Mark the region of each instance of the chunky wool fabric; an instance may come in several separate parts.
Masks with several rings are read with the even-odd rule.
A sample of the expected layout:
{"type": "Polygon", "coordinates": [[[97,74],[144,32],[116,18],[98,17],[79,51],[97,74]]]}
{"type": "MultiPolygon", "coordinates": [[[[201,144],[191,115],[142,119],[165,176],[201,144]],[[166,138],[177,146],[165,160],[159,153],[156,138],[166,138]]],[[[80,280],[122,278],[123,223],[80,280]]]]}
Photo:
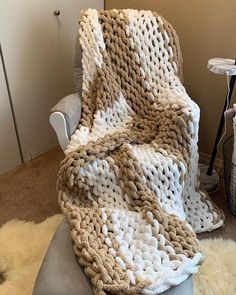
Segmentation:
{"type": "Polygon", "coordinates": [[[223,213],[211,201],[206,192],[200,190],[198,178],[198,152],[197,148],[199,115],[199,108],[188,96],[181,82],[181,55],[177,36],[171,25],[156,13],[150,11],[122,10],[98,11],[91,9],[82,12],[80,23],[80,41],[83,51],[82,63],[83,67],[82,116],[81,121],[66,151],[67,157],[62,161],[58,179],[59,202],[70,223],[75,252],[94,286],[94,294],[104,295],[108,292],[115,294],[158,294],[183,281],[191,274],[196,272],[202,256],[199,250],[195,232],[209,231],[222,226],[224,218],[223,213]]]}

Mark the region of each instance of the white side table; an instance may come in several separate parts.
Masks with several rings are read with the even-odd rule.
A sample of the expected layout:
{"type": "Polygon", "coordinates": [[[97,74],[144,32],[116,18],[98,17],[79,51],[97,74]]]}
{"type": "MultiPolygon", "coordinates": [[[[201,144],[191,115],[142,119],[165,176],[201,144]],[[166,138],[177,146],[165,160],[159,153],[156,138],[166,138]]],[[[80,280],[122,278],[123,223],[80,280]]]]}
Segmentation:
{"type": "Polygon", "coordinates": [[[200,171],[200,178],[201,184],[207,191],[211,191],[217,189],[219,182],[219,177],[216,171],[213,169],[216,156],[219,142],[221,138],[225,122],[225,112],[229,105],[231,100],[234,87],[236,78],[236,60],[230,59],[211,59],[208,63],[208,69],[213,72],[217,74],[226,75],[231,76],[223,108],[219,125],[212,151],[210,162],[208,167],[204,164],[199,165],[200,171]]]}

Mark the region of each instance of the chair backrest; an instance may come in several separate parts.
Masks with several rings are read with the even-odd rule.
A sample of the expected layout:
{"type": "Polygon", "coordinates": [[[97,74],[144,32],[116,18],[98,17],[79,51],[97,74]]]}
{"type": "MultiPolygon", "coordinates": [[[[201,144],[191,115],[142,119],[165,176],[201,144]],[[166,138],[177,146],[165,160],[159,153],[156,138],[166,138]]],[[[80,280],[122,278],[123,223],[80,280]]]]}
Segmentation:
{"type": "MultiPolygon", "coordinates": [[[[139,15],[140,19],[134,18],[134,24],[140,27],[140,23],[138,21],[142,20],[142,32],[146,40],[142,45],[147,47],[149,52],[151,52],[150,59],[156,59],[157,61],[164,57],[171,63],[174,68],[176,74],[182,82],[183,78],[182,69],[182,57],[179,44],[179,39],[175,31],[171,25],[163,18],[156,13],[155,12],[150,14],[150,21],[145,18],[143,18],[139,11],[139,15]],[[158,26],[158,31],[159,32],[155,31],[152,21],[152,17],[157,18],[159,27],[158,26]],[[169,57],[160,55],[164,55],[163,50],[161,51],[155,50],[157,46],[165,48],[169,57]],[[143,23],[145,19],[147,22],[143,23]]],[[[79,39],[79,33],[78,33],[75,41],[74,68],[73,72],[74,76],[74,80],[76,92],[82,93],[82,77],[83,73],[82,68],[82,50],[79,39]]],[[[147,11],[142,11],[145,13],[147,11]]]]}

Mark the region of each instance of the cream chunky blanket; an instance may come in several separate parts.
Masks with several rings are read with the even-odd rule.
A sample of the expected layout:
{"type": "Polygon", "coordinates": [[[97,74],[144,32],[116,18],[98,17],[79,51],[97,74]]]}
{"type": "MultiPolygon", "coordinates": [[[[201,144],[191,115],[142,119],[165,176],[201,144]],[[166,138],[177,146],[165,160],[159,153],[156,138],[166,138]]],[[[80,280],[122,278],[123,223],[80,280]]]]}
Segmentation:
{"type": "Polygon", "coordinates": [[[198,153],[197,148],[198,134],[199,108],[188,96],[181,82],[181,57],[177,36],[170,24],[157,14],[150,11],[122,10],[100,11],[89,9],[82,13],[80,23],[80,40],[83,51],[82,63],[83,67],[82,117],[78,129],[73,136],[66,151],[67,157],[62,161],[58,181],[59,202],[70,223],[75,252],[79,257],[79,261],[85,268],[85,272],[92,280],[95,294],[103,295],[109,292],[113,294],[157,294],[166,290],[173,285],[178,285],[192,273],[196,272],[202,256],[199,250],[195,232],[209,231],[222,226],[224,215],[211,201],[206,192],[200,190],[198,179],[198,153]]]}

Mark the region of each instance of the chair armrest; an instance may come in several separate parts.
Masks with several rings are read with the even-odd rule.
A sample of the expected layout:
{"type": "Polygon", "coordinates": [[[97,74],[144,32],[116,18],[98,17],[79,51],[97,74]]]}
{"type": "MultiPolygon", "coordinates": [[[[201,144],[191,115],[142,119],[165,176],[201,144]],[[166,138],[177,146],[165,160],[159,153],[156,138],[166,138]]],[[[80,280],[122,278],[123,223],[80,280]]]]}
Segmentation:
{"type": "Polygon", "coordinates": [[[68,131],[68,135],[71,136],[74,132],[78,126],[80,118],[81,118],[81,97],[78,93],[74,93],[67,96],[62,99],[52,108],[50,113],[58,112],[62,113],[65,117],[67,125],[68,131]]]}
{"type": "Polygon", "coordinates": [[[49,120],[57,135],[59,143],[61,147],[64,151],[69,143],[70,138],[78,126],[81,115],[81,96],[77,93],[71,94],[62,99],[51,109],[50,114],[49,120]]]}

